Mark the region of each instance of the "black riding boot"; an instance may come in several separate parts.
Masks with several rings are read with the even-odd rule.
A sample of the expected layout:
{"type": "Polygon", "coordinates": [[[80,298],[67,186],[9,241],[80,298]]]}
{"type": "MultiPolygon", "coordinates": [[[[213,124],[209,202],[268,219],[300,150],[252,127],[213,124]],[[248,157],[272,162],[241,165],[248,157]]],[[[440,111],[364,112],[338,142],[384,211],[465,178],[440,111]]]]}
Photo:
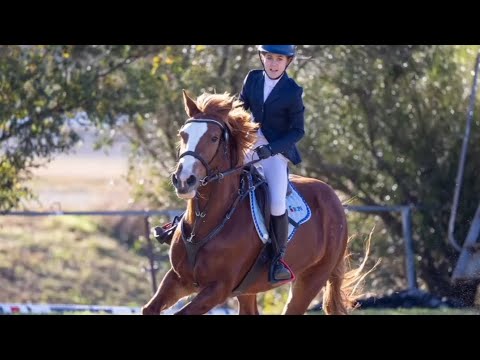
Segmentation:
{"type": "Polygon", "coordinates": [[[289,269],[285,265],[282,261],[285,254],[288,235],[288,213],[286,212],[285,214],[278,216],[271,215],[272,226],[274,234],[272,238],[272,243],[274,252],[274,256],[272,262],[269,273],[269,282],[274,283],[281,282],[292,279],[293,275],[289,269]]]}

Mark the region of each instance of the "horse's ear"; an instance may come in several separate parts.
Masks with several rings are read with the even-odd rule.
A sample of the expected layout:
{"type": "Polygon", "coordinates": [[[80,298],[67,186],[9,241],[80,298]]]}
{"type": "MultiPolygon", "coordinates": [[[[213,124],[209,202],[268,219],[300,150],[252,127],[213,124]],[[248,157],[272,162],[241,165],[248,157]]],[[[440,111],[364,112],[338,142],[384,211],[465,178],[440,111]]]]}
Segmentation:
{"type": "Polygon", "coordinates": [[[195,101],[188,96],[185,90],[183,90],[183,97],[185,109],[186,112],[189,117],[193,117],[200,112],[195,101]]]}

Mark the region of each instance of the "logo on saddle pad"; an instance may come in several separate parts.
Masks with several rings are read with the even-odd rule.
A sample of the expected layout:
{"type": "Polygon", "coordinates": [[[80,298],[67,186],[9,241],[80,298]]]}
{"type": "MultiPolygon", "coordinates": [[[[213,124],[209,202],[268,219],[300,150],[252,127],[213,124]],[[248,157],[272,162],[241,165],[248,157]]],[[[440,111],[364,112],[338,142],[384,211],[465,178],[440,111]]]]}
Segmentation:
{"type": "Polygon", "coordinates": [[[288,206],[289,212],[291,213],[299,211],[304,211],[303,207],[301,206],[290,206],[292,205],[288,206]]]}
{"type": "MultiPolygon", "coordinates": [[[[286,198],[288,215],[289,216],[288,241],[292,239],[299,226],[309,220],[311,216],[311,212],[310,208],[303,198],[298,192],[291,182],[289,180],[289,186],[292,190],[287,192],[288,194],[286,198]]],[[[255,227],[260,238],[263,243],[267,243],[269,239],[268,231],[265,225],[264,218],[256,199],[255,194],[253,191],[249,192],[250,202],[250,206],[255,227]]]]}

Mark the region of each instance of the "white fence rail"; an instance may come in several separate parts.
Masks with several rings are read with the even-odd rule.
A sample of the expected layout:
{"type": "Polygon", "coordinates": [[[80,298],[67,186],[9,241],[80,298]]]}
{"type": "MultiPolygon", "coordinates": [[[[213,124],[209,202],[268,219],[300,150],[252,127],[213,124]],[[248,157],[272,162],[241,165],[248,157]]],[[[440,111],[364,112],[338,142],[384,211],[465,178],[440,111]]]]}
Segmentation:
{"type": "MultiPolygon", "coordinates": [[[[64,304],[34,304],[12,303],[0,303],[0,315],[11,314],[28,314],[32,315],[37,314],[64,314],[80,312],[84,312],[114,315],[140,315],[141,311],[140,307],[112,306],[90,305],[64,304]]],[[[206,314],[211,315],[233,315],[237,313],[233,310],[225,307],[218,307],[211,310],[206,314]]],[[[164,315],[171,315],[180,309],[184,304],[178,303],[171,308],[161,313],[164,315]]]]}

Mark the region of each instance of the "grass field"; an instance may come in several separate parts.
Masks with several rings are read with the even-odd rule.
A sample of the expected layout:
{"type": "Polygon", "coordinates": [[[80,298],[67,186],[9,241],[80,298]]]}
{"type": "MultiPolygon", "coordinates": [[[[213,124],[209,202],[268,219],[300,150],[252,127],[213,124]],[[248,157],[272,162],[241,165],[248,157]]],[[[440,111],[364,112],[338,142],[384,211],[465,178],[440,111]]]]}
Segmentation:
{"type": "MultiPolygon", "coordinates": [[[[148,266],[147,259],[130,251],[118,240],[113,238],[104,227],[106,219],[74,216],[31,218],[9,216],[0,218],[0,302],[29,302],[131,306],[143,305],[151,295],[151,282],[144,268],[148,266]]],[[[129,188],[124,178],[127,168],[127,160],[119,156],[110,157],[102,153],[86,153],[78,155],[61,156],[46,166],[35,170],[33,179],[28,183],[38,196],[38,200],[25,203],[25,209],[39,211],[66,210],[124,210],[134,206],[129,197],[129,188]]]]}
{"type": "Polygon", "coordinates": [[[11,219],[7,224],[3,223],[0,227],[0,280],[2,291],[0,291],[0,302],[17,303],[53,303],[137,306],[148,300],[151,295],[151,286],[148,276],[144,269],[147,265],[147,259],[129,251],[116,240],[105,234],[94,219],[67,216],[36,219],[11,219]]]}

